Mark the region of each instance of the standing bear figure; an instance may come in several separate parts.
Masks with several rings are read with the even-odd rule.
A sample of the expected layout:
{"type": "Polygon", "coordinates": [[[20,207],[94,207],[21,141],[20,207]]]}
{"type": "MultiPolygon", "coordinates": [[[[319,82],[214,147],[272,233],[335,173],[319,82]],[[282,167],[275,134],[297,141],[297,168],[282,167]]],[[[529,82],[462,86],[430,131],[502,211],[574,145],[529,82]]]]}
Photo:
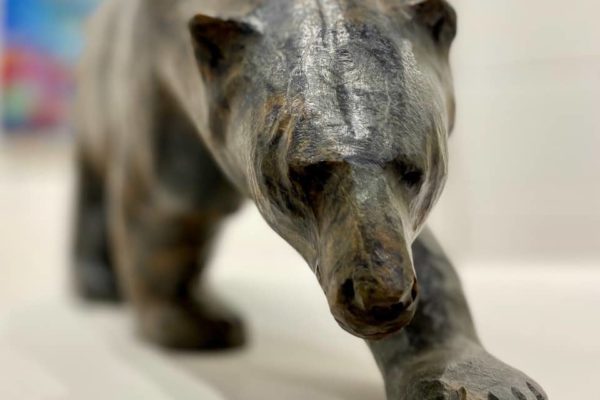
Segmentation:
{"type": "Polygon", "coordinates": [[[96,299],[118,298],[121,293],[133,304],[141,334],[149,340],[170,348],[191,349],[224,348],[243,344],[243,330],[239,319],[213,302],[198,286],[213,237],[221,223],[247,198],[253,201],[268,224],[303,256],[322,286],[334,318],[343,329],[366,340],[382,372],[389,400],[546,400],[543,390],[526,376],[489,355],[480,344],[456,273],[424,224],[443,188],[447,173],[447,140],[454,121],[454,99],[448,55],[456,30],[456,14],[445,0],[106,0],[91,23],[88,50],[82,62],[77,109],[79,188],[75,258],[78,289],[84,297],[96,299]]]}

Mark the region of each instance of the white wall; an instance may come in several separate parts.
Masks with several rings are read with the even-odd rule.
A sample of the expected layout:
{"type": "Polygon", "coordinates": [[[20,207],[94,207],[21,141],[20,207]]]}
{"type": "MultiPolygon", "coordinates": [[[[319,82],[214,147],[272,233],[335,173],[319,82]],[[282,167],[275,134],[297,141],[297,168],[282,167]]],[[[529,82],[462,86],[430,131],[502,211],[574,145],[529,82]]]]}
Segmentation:
{"type": "Polygon", "coordinates": [[[555,0],[484,0],[451,0],[459,15],[459,35],[452,52],[458,105],[458,123],[451,141],[451,169],[448,187],[432,219],[432,223],[448,251],[457,261],[473,263],[517,261],[571,265],[581,263],[600,265],[600,18],[600,3],[596,0],[576,0],[568,2],[555,0]]]}

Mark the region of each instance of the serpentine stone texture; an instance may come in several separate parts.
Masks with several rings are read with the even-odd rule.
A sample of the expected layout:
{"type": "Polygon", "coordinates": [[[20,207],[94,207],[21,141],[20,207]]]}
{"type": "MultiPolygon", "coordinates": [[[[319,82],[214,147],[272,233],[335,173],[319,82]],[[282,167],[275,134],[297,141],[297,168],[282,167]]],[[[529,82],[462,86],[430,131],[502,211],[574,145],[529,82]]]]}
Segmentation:
{"type": "Polygon", "coordinates": [[[456,30],[456,13],[445,0],[219,0],[108,0],[90,23],[88,50],[81,66],[77,107],[79,190],[75,260],[76,285],[84,298],[117,300],[124,295],[134,306],[141,335],[163,346],[182,349],[226,348],[244,343],[244,329],[238,318],[204,291],[201,278],[215,232],[244,199],[251,199],[270,226],[303,256],[322,286],[334,318],[344,330],[367,340],[384,376],[389,400],[458,399],[546,399],[541,388],[526,376],[490,356],[480,345],[455,271],[423,224],[443,189],[447,174],[447,140],[454,121],[454,99],[448,55],[456,30]]]}

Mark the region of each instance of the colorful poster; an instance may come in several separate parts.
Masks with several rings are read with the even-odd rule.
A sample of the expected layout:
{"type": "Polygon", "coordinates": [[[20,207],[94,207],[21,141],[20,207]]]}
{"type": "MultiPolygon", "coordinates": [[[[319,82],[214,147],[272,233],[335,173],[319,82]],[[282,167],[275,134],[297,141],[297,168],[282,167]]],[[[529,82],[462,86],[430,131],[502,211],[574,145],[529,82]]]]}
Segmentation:
{"type": "Polygon", "coordinates": [[[82,45],[82,31],[83,21],[99,0],[5,0],[4,7],[2,70],[2,119],[5,132],[51,131],[64,126],[68,113],[70,98],[73,91],[73,69],[82,45]]]}

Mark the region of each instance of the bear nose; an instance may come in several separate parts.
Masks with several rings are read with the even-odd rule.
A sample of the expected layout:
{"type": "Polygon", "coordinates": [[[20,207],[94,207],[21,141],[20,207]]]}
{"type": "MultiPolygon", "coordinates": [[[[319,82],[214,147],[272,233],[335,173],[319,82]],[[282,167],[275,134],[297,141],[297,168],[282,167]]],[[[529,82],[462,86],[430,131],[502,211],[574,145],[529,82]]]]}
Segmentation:
{"type": "Polygon", "coordinates": [[[417,284],[414,282],[409,292],[404,292],[400,289],[386,288],[380,284],[372,282],[356,281],[352,279],[348,279],[343,283],[340,291],[345,302],[356,317],[366,317],[377,322],[384,323],[394,321],[400,318],[407,310],[412,305],[416,302],[418,293],[417,284]]]}

